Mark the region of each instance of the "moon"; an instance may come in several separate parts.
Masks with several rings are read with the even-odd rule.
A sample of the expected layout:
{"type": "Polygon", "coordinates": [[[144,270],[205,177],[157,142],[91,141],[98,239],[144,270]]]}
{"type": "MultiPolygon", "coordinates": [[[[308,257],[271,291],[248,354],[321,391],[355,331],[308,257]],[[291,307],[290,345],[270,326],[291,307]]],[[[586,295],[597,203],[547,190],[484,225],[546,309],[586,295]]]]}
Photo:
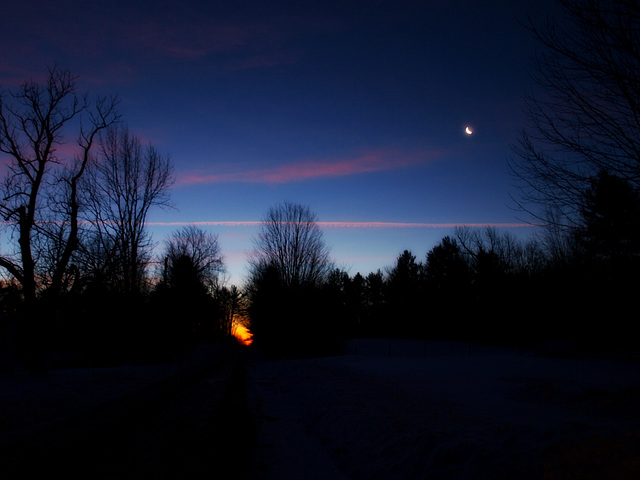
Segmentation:
{"type": "Polygon", "coordinates": [[[466,127],[465,128],[465,132],[467,135],[471,135],[473,134],[473,130],[468,126],[466,127]]]}

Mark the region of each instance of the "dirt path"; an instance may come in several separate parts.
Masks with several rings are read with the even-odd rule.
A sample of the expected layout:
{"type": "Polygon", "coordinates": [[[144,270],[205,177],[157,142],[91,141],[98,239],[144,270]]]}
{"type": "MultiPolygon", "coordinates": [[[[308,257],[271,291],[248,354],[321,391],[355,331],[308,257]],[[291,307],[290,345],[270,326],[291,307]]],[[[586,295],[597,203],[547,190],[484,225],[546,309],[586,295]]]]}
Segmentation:
{"type": "Polygon", "coordinates": [[[147,389],[139,394],[136,400],[129,399],[127,404],[111,404],[89,414],[80,416],[2,450],[0,460],[3,478],[37,478],[43,475],[70,479],[187,478],[192,479],[209,478],[232,465],[236,473],[235,478],[250,478],[247,462],[242,463],[243,453],[242,445],[248,424],[243,422],[243,352],[236,351],[204,371],[198,371],[171,384],[147,389]]]}

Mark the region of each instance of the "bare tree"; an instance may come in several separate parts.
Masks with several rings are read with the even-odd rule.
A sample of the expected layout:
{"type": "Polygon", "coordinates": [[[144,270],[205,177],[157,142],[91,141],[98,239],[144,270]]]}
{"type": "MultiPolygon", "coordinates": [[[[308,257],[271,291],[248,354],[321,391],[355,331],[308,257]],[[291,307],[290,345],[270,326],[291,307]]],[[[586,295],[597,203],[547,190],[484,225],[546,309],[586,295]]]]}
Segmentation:
{"type": "Polygon", "coordinates": [[[285,202],[277,206],[270,208],[262,222],[259,233],[254,240],[255,248],[250,262],[251,274],[254,278],[261,276],[267,269],[271,269],[277,273],[279,281],[285,286],[289,287],[308,286],[316,286],[320,284],[331,269],[331,263],[329,257],[329,250],[324,242],[322,232],[317,223],[317,216],[307,207],[289,202],[285,202]]]}
{"type": "Polygon", "coordinates": [[[332,269],[328,248],[325,243],[315,215],[309,208],[295,203],[285,202],[269,209],[254,240],[254,251],[249,260],[250,274],[247,289],[252,332],[266,349],[266,354],[306,355],[314,351],[319,351],[335,346],[334,340],[338,330],[334,323],[335,318],[329,310],[329,304],[324,297],[322,286],[332,269]]]}
{"type": "Polygon", "coordinates": [[[92,224],[92,237],[99,246],[98,252],[102,255],[100,261],[113,262],[122,288],[125,292],[136,292],[141,289],[145,269],[151,257],[151,240],[146,227],[146,220],[151,207],[165,207],[170,205],[168,191],[174,181],[172,164],[170,158],[162,155],[152,146],[143,147],[141,141],[125,127],[110,127],[101,139],[99,155],[89,164],[86,189],[87,220],[92,224]]]}
{"type": "Polygon", "coordinates": [[[474,269],[490,267],[497,272],[508,274],[515,273],[534,273],[543,269],[547,261],[545,253],[539,242],[535,238],[522,242],[507,232],[502,232],[495,228],[489,227],[480,230],[463,227],[459,227],[454,230],[453,241],[467,259],[469,265],[474,269]]]}
{"type": "Polygon", "coordinates": [[[188,225],[174,233],[165,243],[163,279],[169,277],[174,263],[183,257],[188,257],[196,270],[199,280],[210,288],[214,286],[219,275],[224,272],[224,265],[217,235],[209,233],[194,225],[188,225]]]}
{"type": "Polygon", "coordinates": [[[33,303],[39,291],[46,288],[54,293],[62,289],[63,281],[72,255],[78,246],[79,230],[79,183],[84,176],[98,133],[118,121],[117,98],[100,98],[91,103],[86,95],[77,95],[76,77],[67,70],[52,66],[49,70],[46,84],[42,85],[32,81],[26,82],[14,92],[0,94],[0,150],[10,158],[0,200],[0,212],[16,243],[14,253],[0,255],[0,265],[20,283],[25,300],[33,303]],[[77,147],[73,152],[66,153],[70,129],[79,127],[76,141],[77,147]],[[78,122],[81,114],[85,115],[82,122],[78,122]]]}
{"type": "Polygon", "coordinates": [[[541,26],[531,24],[530,28],[543,49],[536,60],[536,79],[542,93],[527,100],[531,128],[524,131],[520,140],[513,148],[516,158],[511,161],[511,167],[521,182],[521,196],[518,202],[525,211],[551,224],[563,227],[580,225],[580,214],[591,179],[603,171],[627,180],[637,187],[640,181],[640,56],[640,3],[636,0],[560,0],[561,16],[541,26]]]}

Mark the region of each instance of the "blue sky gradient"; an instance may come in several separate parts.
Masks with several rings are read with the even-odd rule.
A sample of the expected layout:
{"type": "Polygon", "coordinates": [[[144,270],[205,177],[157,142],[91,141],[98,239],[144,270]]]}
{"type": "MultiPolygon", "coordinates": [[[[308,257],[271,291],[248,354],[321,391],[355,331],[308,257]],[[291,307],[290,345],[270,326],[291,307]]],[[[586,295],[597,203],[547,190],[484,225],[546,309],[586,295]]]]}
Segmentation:
{"type": "Polygon", "coordinates": [[[177,180],[171,196],[176,209],[152,212],[150,230],[159,243],[179,225],[194,222],[219,235],[232,283],[243,283],[248,252],[259,221],[269,207],[285,200],[308,205],[322,221],[350,223],[323,227],[336,263],[353,274],[385,269],[403,249],[410,249],[420,258],[457,224],[498,224],[526,238],[537,229],[519,226],[523,221],[508,196],[515,193],[506,163],[511,147],[526,124],[523,96],[535,88],[529,73],[536,42],[522,25],[529,14],[537,22],[553,11],[551,1],[380,1],[240,2],[160,1],[96,2],[36,0],[29,2],[6,1],[0,19],[0,87],[10,88],[29,78],[44,79],[46,65],[57,64],[78,73],[80,88],[94,94],[119,94],[123,119],[136,134],[174,159],[177,180]],[[369,222],[387,222],[394,225],[372,227],[369,222]],[[466,125],[474,129],[472,136],[463,133],[466,125]]]}

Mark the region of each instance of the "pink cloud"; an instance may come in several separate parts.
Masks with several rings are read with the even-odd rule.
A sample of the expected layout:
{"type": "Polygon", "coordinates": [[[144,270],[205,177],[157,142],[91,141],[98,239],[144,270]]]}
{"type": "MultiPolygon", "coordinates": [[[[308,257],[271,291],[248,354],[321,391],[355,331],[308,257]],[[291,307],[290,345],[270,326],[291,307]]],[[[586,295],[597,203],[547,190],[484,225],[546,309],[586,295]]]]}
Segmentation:
{"type": "Polygon", "coordinates": [[[289,50],[287,51],[279,51],[240,58],[230,63],[228,67],[229,70],[245,70],[259,68],[266,68],[278,65],[285,65],[294,64],[301,56],[301,52],[294,50],[289,50]]]}
{"type": "Polygon", "coordinates": [[[203,57],[215,52],[225,52],[234,51],[242,47],[255,42],[256,32],[247,25],[222,24],[208,25],[201,23],[193,23],[183,24],[169,21],[165,19],[149,19],[139,25],[131,25],[127,33],[130,44],[147,51],[151,51],[164,55],[192,60],[203,57]]]}
{"type": "Polygon", "coordinates": [[[347,176],[373,172],[389,170],[417,165],[434,159],[440,154],[433,152],[408,153],[392,150],[376,150],[363,153],[355,158],[310,160],[289,164],[257,169],[228,171],[219,173],[211,173],[196,171],[182,174],[178,180],[178,184],[238,183],[288,183],[321,178],[327,178],[347,176]]]}
{"type": "Polygon", "coordinates": [[[11,89],[21,86],[28,80],[33,80],[40,83],[46,80],[46,73],[43,72],[42,68],[38,69],[32,69],[22,66],[16,66],[12,60],[3,59],[0,63],[0,87],[11,89]]]}
{"type": "Polygon", "coordinates": [[[158,55],[191,61],[214,55],[221,55],[217,58],[226,69],[235,70],[270,67],[276,65],[295,63],[301,55],[300,51],[287,46],[288,40],[301,34],[308,33],[309,29],[328,28],[316,22],[309,22],[304,18],[285,16],[266,17],[259,20],[212,18],[205,12],[203,17],[196,17],[186,14],[182,21],[161,16],[152,17],[128,26],[125,33],[126,43],[131,47],[158,55]]]}
{"type": "Polygon", "coordinates": [[[123,61],[117,61],[113,62],[97,63],[86,69],[79,78],[79,82],[85,83],[92,86],[111,87],[115,84],[124,84],[129,83],[136,79],[138,72],[136,67],[123,61]]]}
{"type": "Polygon", "coordinates": [[[0,32],[0,41],[3,46],[3,58],[0,62],[0,84],[4,87],[19,85],[38,68],[59,58],[67,65],[82,65],[83,74],[90,72],[87,80],[100,81],[102,75],[113,81],[118,79],[117,72],[126,80],[140,69],[141,64],[164,57],[190,62],[216,55],[214,65],[233,70],[266,67],[295,62],[301,53],[289,48],[291,39],[306,33],[309,28],[327,28],[322,25],[304,23],[306,19],[281,15],[266,16],[259,19],[227,18],[216,15],[207,8],[177,8],[164,15],[161,10],[147,9],[134,3],[120,5],[102,4],[88,5],[84,2],[78,2],[78,8],[59,9],[50,2],[24,2],[19,7],[9,5],[5,17],[14,19],[9,27],[0,32]],[[73,10],[74,14],[69,15],[67,10],[73,10]]]}

